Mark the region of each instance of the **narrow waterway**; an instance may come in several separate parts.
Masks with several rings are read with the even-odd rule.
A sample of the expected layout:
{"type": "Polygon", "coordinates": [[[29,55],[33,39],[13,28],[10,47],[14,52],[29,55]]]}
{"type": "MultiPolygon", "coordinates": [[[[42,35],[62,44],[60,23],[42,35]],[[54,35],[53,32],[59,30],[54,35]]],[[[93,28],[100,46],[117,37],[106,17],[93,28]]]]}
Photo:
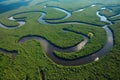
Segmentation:
{"type": "Polygon", "coordinates": [[[7,26],[3,24],[0,23],[0,27],[4,28],[5,29],[15,29],[23,26],[23,24],[24,26],[26,22],[24,21],[18,21],[16,19],[15,20],[13,16],[9,17],[8,19],[13,21],[17,21],[17,24],[18,22],[18,26],[7,26]]]}

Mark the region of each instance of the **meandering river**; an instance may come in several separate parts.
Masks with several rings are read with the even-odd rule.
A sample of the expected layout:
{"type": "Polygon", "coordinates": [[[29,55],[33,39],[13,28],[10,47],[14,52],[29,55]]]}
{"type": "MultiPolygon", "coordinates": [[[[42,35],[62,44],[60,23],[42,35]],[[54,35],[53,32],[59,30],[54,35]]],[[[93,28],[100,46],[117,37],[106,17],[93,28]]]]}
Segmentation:
{"type": "MultiPolygon", "coordinates": [[[[75,66],[83,64],[86,64],[90,62],[98,60],[98,59],[106,54],[110,51],[113,46],[113,34],[111,30],[109,28],[107,24],[102,27],[106,32],[107,34],[107,39],[106,43],[103,47],[103,48],[92,54],[85,57],[79,58],[72,60],[62,59],[58,57],[56,57],[53,53],[54,51],[65,52],[72,52],[82,49],[89,41],[88,35],[87,37],[86,35],[73,31],[65,30],[71,32],[78,34],[82,36],[84,40],[77,44],[77,45],[67,48],[63,49],[65,48],[61,48],[55,45],[49,41],[45,38],[37,35],[30,35],[24,36],[18,41],[20,45],[25,42],[32,39],[36,39],[36,40],[40,41],[41,44],[44,48],[47,56],[53,61],[58,64],[68,66],[75,66]]],[[[66,24],[64,25],[71,24],[86,24],[84,23],[80,23],[73,21],[75,22],[60,23],[62,22],[54,23],[50,23],[43,19],[44,16],[46,16],[46,13],[42,12],[40,13],[43,14],[39,17],[38,21],[41,23],[47,25],[45,24],[51,25],[66,24]]],[[[101,19],[99,20],[107,23],[109,23],[109,25],[112,25],[112,22],[108,20],[105,16],[100,15],[100,12],[98,11],[97,10],[96,15],[101,19]]],[[[62,12],[66,13],[66,17],[64,17],[63,19],[59,19],[61,20],[69,18],[71,15],[71,13],[64,9],[57,7],[53,7],[53,8],[62,12]]],[[[20,26],[12,27],[10,28],[2,24],[0,24],[0,27],[7,29],[12,29],[20,27],[24,25],[26,23],[23,21],[17,21],[19,25],[20,26]]],[[[15,22],[15,20],[12,15],[9,19],[10,20],[14,20],[15,22]]],[[[92,5],[89,7],[94,7],[97,5],[92,5]]],[[[83,9],[82,10],[74,11],[75,12],[82,11],[83,9]]],[[[0,52],[2,52],[4,51],[0,49],[0,52]]],[[[47,8],[46,6],[45,8],[47,8]]]]}

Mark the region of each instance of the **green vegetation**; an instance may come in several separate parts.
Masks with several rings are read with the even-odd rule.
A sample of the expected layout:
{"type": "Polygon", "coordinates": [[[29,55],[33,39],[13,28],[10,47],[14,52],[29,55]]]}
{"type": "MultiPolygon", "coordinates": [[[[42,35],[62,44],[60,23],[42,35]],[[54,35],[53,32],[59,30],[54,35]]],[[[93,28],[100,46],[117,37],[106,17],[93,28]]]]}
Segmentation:
{"type": "MultiPolygon", "coordinates": [[[[100,22],[99,17],[96,15],[96,13],[101,8],[101,6],[97,6],[97,7],[90,7],[85,9],[86,9],[80,12],[76,12],[75,14],[73,11],[72,16],[67,19],[64,20],[62,21],[59,21],[59,22],[63,22],[63,21],[77,21],[77,22],[82,22],[82,23],[89,23],[89,24],[93,24],[93,25],[100,25],[100,26],[103,26],[105,23],[104,22],[100,22]]],[[[54,22],[58,22],[58,21],[54,21],[54,22]]],[[[49,22],[50,22],[50,21],[49,22]]],[[[52,21],[53,22],[53,21],[52,21]]]]}
{"type": "Polygon", "coordinates": [[[30,41],[26,43],[22,44],[21,51],[18,55],[16,59],[13,64],[9,57],[6,56],[1,54],[0,60],[2,64],[4,62],[3,66],[1,63],[0,69],[1,73],[0,74],[1,75],[0,79],[4,80],[8,79],[12,80],[11,79],[19,80],[22,79],[26,79],[26,74],[28,77],[28,79],[41,79],[41,74],[39,73],[39,69],[44,71],[45,77],[45,79],[52,80],[57,80],[55,79],[61,80],[65,80],[65,79],[69,80],[73,80],[75,78],[79,80],[83,79],[83,80],[87,79],[87,80],[91,79],[96,80],[96,79],[101,80],[106,80],[110,79],[115,80],[119,79],[118,80],[120,79],[119,73],[120,75],[119,68],[120,64],[119,63],[120,60],[119,55],[120,57],[119,50],[119,44],[117,43],[120,43],[119,40],[120,36],[119,35],[119,28],[120,22],[118,22],[114,25],[110,27],[115,31],[115,45],[111,52],[107,55],[101,59],[99,61],[88,64],[83,66],[71,67],[66,67],[58,65],[57,65],[53,63],[46,57],[44,52],[41,52],[43,49],[38,42],[34,41],[30,41]],[[35,54],[31,53],[34,52],[35,52],[35,54]],[[23,49],[24,47],[24,51],[23,49]],[[28,50],[25,50],[26,49],[28,50]],[[39,66],[41,67],[38,67],[39,66]]]}
{"type": "Polygon", "coordinates": [[[112,21],[119,21],[120,20],[120,16],[116,16],[109,19],[112,21]]]}
{"type": "Polygon", "coordinates": [[[91,39],[94,35],[94,33],[93,32],[89,32],[88,35],[91,39]]]}
{"type": "Polygon", "coordinates": [[[55,19],[64,18],[62,17],[66,16],[66,14],[57,10],[56,10],[52,8],[48,8],[50,7],[44,9],[46,10],[43,11],[47,12],[47,15],[43,18],[46,19],[55,19]]]}
{"type": "MultiPolygon", "coordinates": [[[[37,21],[39,16],[40,16],[40,12],[35,12],[37,13],[33,12],[30,12],[32,13],[27,13],[19,15],[20,16],[15,16],[15,18],[27,17],[25,20],[28,22],[23,26],[17,29],[11,31],[7,30],[9,32],[6,32],[6,34],[8,33],[12,35],[18,35],[17,38],[17,40],[16,41],[23,36],[28,35],[38,35],[43,36],[53,43],[53,44],[57,44],[55,45],[62,47],[66,47],[73,46],[73,45],[78,43],[78,42],[82,40],[82,37],[80,35],[70,32],[67,33],[61,29],[68,26],[71,26],[69,25],[46,25],[48,26],[41,24],[37,21]],[[36,15],[31,15],[34,13],[36,15]],[[14,33],[15,32],[17,33],[14,33]]],[[[10,40],[11,39],[5,39],[3,38],[6,42],[10,40]]],[[[1,37],[3,36],[4,38],[4,34],[1,33],[1,37]]],[[[18,44],[17,41],[16,44],[18,44]]],[[[15,37],[17,36],[12,36],[15,37]]],[[[14,41],[13,39],[12,41],[14,41]]],[[[4,43],[3,45],[5,45],[4,43]]],[[[2,43],[2,40],[1,41],[2,43]]]]}
{"type": "Polygon", "coordinates": [[[85,56],[93,53],[97,51],[95,50],[97,50],[101,49],[104,45],[106,41],[106,35],[105,37],[106,34],[103,28],[93,26],[79,25],[75,25],[72,27],[68,27],[69,30],[72,30],[86,34],[86,35],[90,33],[88,32],[93,32],[94,34],[94,36],[90,38],[90,41],[88,43],[82,50],[70,53],[66,53],[56,52],[54,54],[61,58],[67,59],[71,59],[69,60],[73,59],[85,56]]]}
{"type": "MultiPolygon", "coordinates": [[[[51,0],[47,2],[37,5],[35,4],[46,1],[48,0],[33,0],[26,6],[22,6],[3,13],[0,13],[0,23],[4,24],[8,26],[15,26],[19,24],[17,22],[8,20],[7,18],[16,13],[22,12],[33,11],[43,11],[47,13],[49,13],[44,17],[49,19],[52,18],[60,18],[64,16],[65,16],[65,14],[59,11],[55,10],[51,8],[47,9],[44,8],[45,5],[52,6],[56,6],[67,9],[68,10],[72,12],[73,11],[90,5],[94,3],[101,3],[104,5],[99,5],[95,7],[92,7],[88,8],[82,12],[74,13],[72,13],[72,15],[69,19],[63,20],[65,21],[74,20],[100,25],[102,26],[100,27],[96,26],[80,24],[69,25],[71,24],[63,25],[65,24],[59,25],[45,25],[38,22],[38,18],[41,16],[41,12],[32,12],[24,13],[17,15],[13,16],[16,18],[20,19],[24,17],[25,17],[26,24],[22,27],[10,30],[5,29],[0,27],[0,48],[2,48],[8,50],[15,50],[19,51],[15,59],[13,59],[11,54],[5,54],[2,52],[0,52],[0,80],[42,80],[42,78],[45,78],[45,80],[75,80],[73,79],[80,80],[119,80],[120,78],[120,67],[119,69],[120,63],[120,24],[119,17],[112,18],[109,16],[115,15],[119,10],[119,6],[115,7],[110,7],[113,11],[112,13],[107,10],[102,10],[101,13],[102,14],[106,16],[116,24],[111,25],[110,27],[114,34],[114,42],[115,40],[114,46],[110,52],[110,53],[103,57],[98,61],[83,65],[75,66],[65,66],[59,65],[55,63],[50,59],[47,56],[44,49],[38,40],[31,40],[26,42],[22,44],[18,44],[18,40],[22,37],[28,35],[37,35],[45,37],[48,40],[54,44],[63,48],[69,47],[74,45],[82,41],[83,39],[81,35],[73,32],[67,32],[62,29],[65,28],[88,35],[89,33],[93,33],[94,34],[90,39],[90,41],[82,50],[74,52],[69,53],[65,53],[55,52],[54,54],[61,58],[67,59],[72,60],[70,59],[75,59],[80,57],[88,55],[103,47],[106,41],[106,34],[103,28],[100,28],[105,24],[104,22],[100,22],[98,17],[97,17],[95,12],[101,8],[101,7],[108,6],[112,6],[119,5],[120,1],[118,0],[111,0],[107,1],[101,0],[75,0],[77,1],[71,0],[59,0],[57,1],[51,0]],[[53,14],[51,13],[54,12],[53,14]]],[[[6,0],[4,1],[0,1],[0,4],[4,3],[9,4],[15,3],[21,0],[6,0]]]]}
{"type": "Polygon", "coordinates": [[[100,13],[101,14],[107,16],[105,17],[110,17],[114,15],[115,14],[116,14],[113,10],[111,13],[111,10],[107,9],[103,9],[105,10],[101,10],[100,13]]]}
{"type": "Polygon", "coordinates": [[[17,26],[19,24],[16,22],[8,19],[9,16],[10,18],[10,15],[4,14],[7,16],[1,16],[0,23],[1,23],[7,26],[17,26]]]}

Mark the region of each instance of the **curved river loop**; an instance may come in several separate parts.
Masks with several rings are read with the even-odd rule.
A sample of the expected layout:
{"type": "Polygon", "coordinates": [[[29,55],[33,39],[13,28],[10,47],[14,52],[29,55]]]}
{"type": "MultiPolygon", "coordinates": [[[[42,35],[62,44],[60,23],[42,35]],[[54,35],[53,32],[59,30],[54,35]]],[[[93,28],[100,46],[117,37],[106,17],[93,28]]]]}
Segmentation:
{"type": "MultiPolygon", "coordinates": [[[[20,45],[25,42],[29,40],[34,39],[38,40],[44,48],[47,56],[53,61],[58,64],[66,66],[78,66],[78,65],[90,63],[90,62],[100,60],[98,59],[106,54],[112,49],[114,41],[113,43],[113,34],[111,30],[110,30],[108,26],[111,25],[112,25],[112,22],[108,20],[104,15],[103,17],[100,13],[100,10],[96,12],[96,14],[100,19],[100,21],[102,21],[110,24],[108,25],[107,24],[102,27],[106,32],[107,34],[107,40],[105,44],[101,49],[94,53],[90,55],[80,58],[79,58],[72,60],[62,59],[54,55],[56,54],[52,53],[55,51],[64,52],[72,52],[82,49],[89,41],[89,37],[84,34],[70,30],[64,29],[62,30],[71,32],[81,35],[84,39],[84,40],[76,45],[68,48],[62,48],[53,44],[53,43],[49,41],[45,38],[37,35],[29,35],[21,37],[18,42],[20,45]]],[[[66,24],[64,25],[71,24],[84,24],[86,23],[74,22],[76,21],[72,22],[56,22],[58,23],[52,22],[52,23],[47,21],[44,19],[43,19],[46,14],[45,12],[40,11],[41,15],[42,14],[38,19],[39,22],[46,25],[46,24],[51,25],[66,24]]],[[[19,25],[14,27],[9,27],[4,25],[0,23],[0,27],[7,29],[14,29],[20,27],[21,27],[26,23],[23,21],[18,21],[12,16],[7,19],[12,20],[13,20],[18,22],[19,25]]],[[[45,8],[50,7],[51,7],[62,12],[66,13],[66,16],[63,18],[58,20],[63,20],[69,18],[71,15],[71,13],[64,9],[58,7],[52,6],[45,6],[45,8]]],[[[0,52],[9,53],[16,53],[17,55],[17,51],[8,51],[4,49],[0,48],[0,52]]],[[[79,9],[81,10],[73,11],[76,12],[83,11],[85,8],[83,9],[79,9]]],[[[92,5],[89,7],[94,7],[97,5],[92,5]]],[[[88,25],[87,23],[86,25],[88,25]]]]}

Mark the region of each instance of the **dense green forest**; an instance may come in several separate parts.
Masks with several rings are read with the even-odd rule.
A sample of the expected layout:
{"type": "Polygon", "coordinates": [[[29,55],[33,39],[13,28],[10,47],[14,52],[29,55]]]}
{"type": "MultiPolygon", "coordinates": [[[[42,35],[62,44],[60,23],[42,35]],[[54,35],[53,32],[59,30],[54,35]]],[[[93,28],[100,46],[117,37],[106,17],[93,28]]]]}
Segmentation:
{"type": "Polygon", "coordinates": [[[120,0],[108,0],[110,1],[98,0],[44,0],[0,0],[0,80],[76,80],[120,80],[120,51],[120,0]],[[84,64],[76,62],[74,65],[74,60],[80,60],[80,59],[94,54],[100,51],[106,55],[98,57],[93,58],[89,63],[89,58],[84,64]],[[112,46],[109,46],[105,48],[105,44],[113,37],[113,44],[112,48],[108,48],[112,46]],[[109,30],[112,32],[113,36],[109,37],[108,34],[109,30]],[[99,15],[97,15],[97,11],[104,19],[105,20],[100,19],[99,15]],[[105,51],[101,51],[104,47],[105,51]],[[106,28],[102,26],[108,26],[106,28]],[[106,29],[109,29],[108,33],[106,29]],[[60,62],[56,60],[62,60],[60,62]],[[82,44],[82,49],[81,47],[82,44]]]}

